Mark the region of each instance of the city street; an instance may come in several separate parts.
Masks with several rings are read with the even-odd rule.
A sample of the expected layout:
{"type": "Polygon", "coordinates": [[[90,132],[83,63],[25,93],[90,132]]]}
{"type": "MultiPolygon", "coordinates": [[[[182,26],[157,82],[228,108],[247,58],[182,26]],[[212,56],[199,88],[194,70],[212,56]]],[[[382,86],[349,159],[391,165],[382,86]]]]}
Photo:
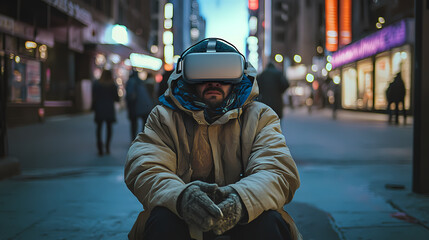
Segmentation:
{"type": "MultiPolygon", "coordinates": [[[[42,239],[47,240],[125,240],[143,206],[124,184],[124,169],[128,151],[136,131],[134,119],[148,114],[156,102],[177,109],[190,109],[196,122],[213,122],[227,111],[236,123],[226,122],[227,132],[205,132],[180,128],[187,120],[171,114],[171,124],[179,131],[154,131],[161,138],[172,135],[181,144],[177,159],[185,161],[183,177],[189,179],[222,179],[229,183],[243,173],[245,161],[228,161],[239,155],[256,157],[262,164],[250,164],[248,170],[269,171],[282,174],[282,165],[291,163],[281,158],[269,159],[279,149],[268,131],[259,131],[261,124],[268,124],[264,117],[250,114],[238,119],[244,99],[254,97],[254,90],[259,89],[258,100],[268,105],[281,117],[281,128],[299,173],[300,184],[291,202],[283,206],[294,220],[304,240],[429,240],[429,110],[429,80],[429,49],[429,0],[362,1],[340,0],[293,1],[289,0],[125,0],[116,1],[44,0],[0,1],[0,240],[42,239]],[[108,132],[103,125],[103,140],[113,132],[110,147],[100,142],[100,125],[94,122],[113,121],[116,113],[116,121],[108,132]],[[168,96],[152,102],[154,95],[159,96],[165,91],[168,96]],[[235,131],[240,132],[241,139],[228,137],[235,131]],[[263,145],[262,151],[246,151],[263,145]],[[226,142],[215,137],[227,135],[226,142]]],[[[255,190],[248,199],[257,199],[247,209],[269,206],[258,196],[269,196],[271,202],[283,204],[276,191],[259,191],[261,187],[250,184],[255,190]]],[[[283,184],[280,188],[270,180],[262,189],[280,189],[286,185],[297,186],[292,180],[274,180],[283,184]]],[[[152,189],[168,189],[149,182],[155,179],[148,175],[142,181],[152,189]]],[[[257,231],[270,239],[266,231],[257,231]]]]}
{"type": "MultiPolygon", "coordinates": [[[[296,193],[293,202],[285,206],[295,220],[305,240],[376,240],[429,239],[429,196],[418,195],[411,192],[412,170],[412,141],[413,135],[412,118],[404,125],[387,125],[385,114],[363,113],[339,110],[337,120],[332,120],[330,109],[314,110],[309,114],[306,109],[285,109],[283,124],[285,137],[300,172],[301,186],[296,193]]],[[[0,182],[0,239],[124,239],[141,209],[141,205],[126,187],[123,181],[123,167],[130,142],[129,124],[124,110],[118,112],[118,121],[114,126],[111,155],[98,157],[95,140],[95,126],[92,113],[73,116],[59,116],[47,119],[42,123],[8,129],[9,156],[21,162],[22,174],[0,182]]]]}

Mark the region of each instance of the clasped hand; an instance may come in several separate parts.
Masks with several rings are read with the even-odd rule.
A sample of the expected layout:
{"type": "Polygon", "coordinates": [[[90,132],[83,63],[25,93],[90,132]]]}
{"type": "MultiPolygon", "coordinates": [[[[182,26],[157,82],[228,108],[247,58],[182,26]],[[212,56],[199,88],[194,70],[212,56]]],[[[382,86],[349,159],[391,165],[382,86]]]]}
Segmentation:
{"type": "Polygon", "coordinates": [[[216,184],[211,184],[199,181],[195,181],[183,191],[179,206],[179,212],[185,221],[189,224],[194,225],[201,229],[204,232],[211,230],[216,234],[220,235],[232,228],[239,222],[243,215],[243,208],[240,198],[234,189],[228,186],[220,187],[216,184]]]}

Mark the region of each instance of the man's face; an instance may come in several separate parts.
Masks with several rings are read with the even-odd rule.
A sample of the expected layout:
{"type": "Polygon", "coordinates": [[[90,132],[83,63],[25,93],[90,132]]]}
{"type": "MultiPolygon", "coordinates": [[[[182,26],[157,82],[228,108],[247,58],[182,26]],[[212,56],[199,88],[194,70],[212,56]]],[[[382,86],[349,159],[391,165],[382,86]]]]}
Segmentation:
{"type": "Polygon", "coordinates": [[[225,98],[227,97],[231,90],[231,84],[228,84],[216,82],[208,82],[204,83],[198,84],[196,86],[196,90],[197,94],[209,107],[214,108],[220,106],[225,98]]]}

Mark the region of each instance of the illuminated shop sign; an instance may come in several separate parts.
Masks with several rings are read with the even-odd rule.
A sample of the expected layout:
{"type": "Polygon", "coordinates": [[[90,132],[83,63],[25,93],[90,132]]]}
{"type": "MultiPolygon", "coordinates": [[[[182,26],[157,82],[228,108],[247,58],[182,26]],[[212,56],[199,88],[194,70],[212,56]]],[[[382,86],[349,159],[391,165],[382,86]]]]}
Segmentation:
{"type": "Polygon", "coordinates": [[[130,56],[131,65],[134,67],[137,67],[149,69],[156,71],[157,71],[161,68],[163,63],[161,59],[146,55],[142,54],[135,53],[131,53],[130,56]]]}
{"type": "Polygon", "coordinates": [[[105,36],[104,37],[103,42],[109,44],[117,44],[128,45],[129,43],[129,37],[128,30],[126,26],[115,24],[117,25],[111,25],[106,28],[105,36]]]}
{"type": "Polygon", "coordinates": [[[301,80],[305,79],[306,75],[308,71],[307,67],[303,64],[298,64],[300,65],[289,66],[286,72],[287,79],[291,81],[301,80]]]}
{"type": "Polygon", "coordinates": [[[255,35],[257,31],[258,20],[256,16],[250,16],[249,21],[249,27],[250,35],[255,35]]]}
{"type": "Polygon", "coordinates": [[[336,68],[349,63],[383,52],[395,47],[403,45],[407,40],[407,29],[405,20],[384,28],[369,36],[333,53],[331,62],[334,68],[336,68]]]}
{"type": "Polygon", "coordinates": [[[126,45],[127,43],[128,45],[129,39],[127,29],[125,26],[121,25],[114,25],[112,29],[112,34],[111,36],[113,40],[117,43],[126,45]]]}
{"type": "Polygon", "coordinates": [[[257,10],[259,7],[259,0],[249,0],[248,2],[248,6],[250,10],[257,10]]]}
{"type": "Polygon", "coordinates": [[[169,29],[171,29],[173,21],[172,20],[174,12],[174,7],[172,3],[166,3],[164,7],[164,25],[165,29],[168,29],[163,33],[164,55],[164,59],[165,63],[164,68],[167,71],[173,70],[174,66],[174,48],[173,43],[174,39],[173,34],[169,29]]]}
{"type": "Polygon", "coordinates": [[[329,51],[333,52],[337,50],[338,46],[338,22],[337,18],[338,14],[338,4],[337,0],[325,0],[325,4],[326,26],[326,49],[329,51]]]}
{"type": "Polygon", "coordinates": [[[339,40],[339,44],[340,46],[344,46],[348,44],[352,41],[352,23],[351,25],[352,17],[352,0],[341,0],[340,3],[340,27],[339,40]]]}
{"type": "Polygon", "coordinates": [[[254,36],[250,36],[247,38],[248,50],[249,48],[248,60],[251,65],[257,70],[258,70],[259,55],[258,54],[258,38],[254,36]]]}

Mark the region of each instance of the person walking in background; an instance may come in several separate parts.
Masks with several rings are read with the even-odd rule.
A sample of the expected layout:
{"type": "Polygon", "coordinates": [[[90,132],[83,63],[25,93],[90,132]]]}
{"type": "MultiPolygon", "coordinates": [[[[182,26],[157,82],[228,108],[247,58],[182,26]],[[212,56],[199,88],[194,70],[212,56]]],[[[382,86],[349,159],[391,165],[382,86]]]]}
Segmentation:
{"type": "Polygon", "coordinates": [[[399,125],[399,104],[401,104],[404,117],[404,124],[406,124],[406,111],[404,102],[405,96],[406,91],[404,83],[402,79],[401,72],[399,72],[394,78],[393,82],[390,83],[389,86],[386,91],[386,96],[388,104],[387,105],[388,119],[388,123],[391,124],[392,122],[392,111],[391,107],[392,103],[395,104],[395,123],[399,125]]]}
{"type": "Polygon", "coordinates": [[[116,115],[114,103],[119,101],[118,90],[116,85],[114,82],[113,74],[111,70],[104,70],[101,75],[100,80],[93,82],[92,93],[92,108],[95,114],[96,129],[96,133],[98,153],[100,156],[104,154],[104,146],[106,154],[110,154],[110,145],[112,134],[112,125],[116,120],[116,115]],[[106,123],[106,141],[104,145],[102,139],[102,131],[103,123],[106,123]]]}
{"type": "Polygon", "coordinates": [[[141,127],[143,131],[147,118],[154,105],[152,96],[149,91],[147,86],[144,81],[147,79],[140,79],[138,71],[132,70],[129,78],[126,84],[126,101],[128,113],[128,117],[130,122],[131,138],[132,142],[136,136],[138,132],[138,119],[141,119],[141,127]]]}
{"type": "Polygon", "coordinates": [[[335,83],[332,78],[328,76],[327,80],[326,78],[327,85],[328,83],[329,87],[328,93],[329,92],[333,95],[329,95],[328,97],[328,101],[332,106],[332,117],[334,120],[337,119],[337,111],[341,106],[341,90],[340,85],[335,83]]]}
{"type": "Polygon", "coordinates": [[[156,95],[155,91],[156,81],[154,76],[155,75],[150,72],[147,72],[147,74],[146,79],[142,79],[149,95],[152,100],[153,103],[156,95]]]}
{"type": "Polygon", "coordinates": [[[259,89],[259,96],[258,100],[263,103],[264,103],[270,107],[276,112],[281,120],[283,113],[283,105],[284,107],[283,98],[283,94],[288,87],[289,87],[289,83],[281,71],[276,68],[273,62],[269,62],[267,65],[265,70],[259,75],[257,77],[259,89]]]}
{"type": "Polygon", "coordinates": [[[168,80],[173,71],[174,70],[169,70],[171,71],[165,71],[162,76],[162,81],[160,82],[158,86],[157,97],[159,97],[164,94],[168,87],[168,80]]]}

